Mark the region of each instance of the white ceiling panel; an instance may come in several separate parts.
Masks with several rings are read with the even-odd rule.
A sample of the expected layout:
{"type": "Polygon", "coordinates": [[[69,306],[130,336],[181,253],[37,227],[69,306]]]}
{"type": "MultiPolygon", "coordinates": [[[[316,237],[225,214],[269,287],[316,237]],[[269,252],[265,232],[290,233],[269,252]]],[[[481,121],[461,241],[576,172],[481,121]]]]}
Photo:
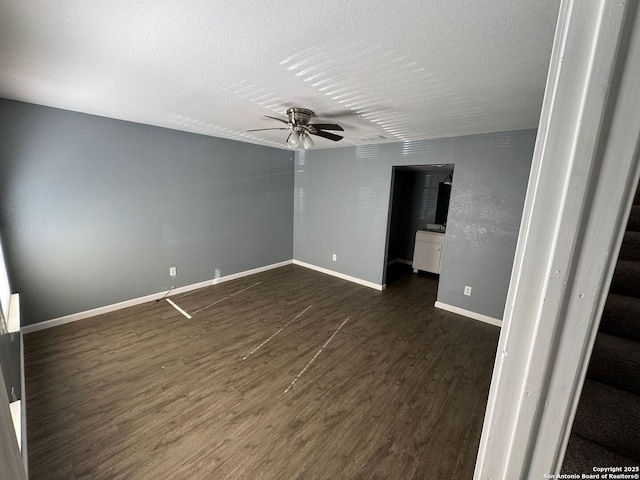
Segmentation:
{"type": "Polygon", "coordinates": [[[560,0],[402,1],[331,0],[305,3],[280,0],[262,2],[243,0],[231,1],[29,0],[0,0],[0,97],[143,123],[284,148],[285,131],[246,132],[250,129],[281,126],[263,115],[284,116],[288,106],[306,107],[316,112],[315,121],[338,123],[345,128],[344,139],[338,143],[314,136],[315,148],[403,141],[536,127],[539,118],[558,9],[560,0]]]}

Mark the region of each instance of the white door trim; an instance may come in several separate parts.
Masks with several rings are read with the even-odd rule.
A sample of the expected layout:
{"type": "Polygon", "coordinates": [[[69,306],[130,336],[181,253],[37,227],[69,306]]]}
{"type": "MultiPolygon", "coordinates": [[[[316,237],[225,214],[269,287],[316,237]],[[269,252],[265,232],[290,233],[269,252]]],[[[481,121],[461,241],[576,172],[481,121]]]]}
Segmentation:
{"type": "Polygon", "coordinates": [[[593,344],[615,265],[639,175],[640,113],[640,35],[638,3],[607,0],[562,0],[520,232],[494,369],[474,480],[504,480],[544,478],[544,474],[557,474],[561,467],[593,344]]]}

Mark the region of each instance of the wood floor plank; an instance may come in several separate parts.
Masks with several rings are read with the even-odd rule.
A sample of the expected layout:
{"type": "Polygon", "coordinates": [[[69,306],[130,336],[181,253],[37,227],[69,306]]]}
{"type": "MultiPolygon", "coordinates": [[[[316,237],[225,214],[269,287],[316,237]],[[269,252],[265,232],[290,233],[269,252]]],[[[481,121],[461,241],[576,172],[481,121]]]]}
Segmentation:
{"type": "Polygon", "coordinates": [[[25,357],[30,475],[32,479],[262,478],[267,479],[365,478],[404,479],[472,479],[499,329],[434,308],[437,280],[429,275],[402,275],[382,293],[296,266],[289,266],[171,297],[177,305],[193,316],[188,319],[166,302],[152,302],[25,336],[25,357]],[[279,333],[251,355],[243,358],[275,332],[279,333]],[[287,388],[306,366],[304,372],[285,394],[287,388]]]}

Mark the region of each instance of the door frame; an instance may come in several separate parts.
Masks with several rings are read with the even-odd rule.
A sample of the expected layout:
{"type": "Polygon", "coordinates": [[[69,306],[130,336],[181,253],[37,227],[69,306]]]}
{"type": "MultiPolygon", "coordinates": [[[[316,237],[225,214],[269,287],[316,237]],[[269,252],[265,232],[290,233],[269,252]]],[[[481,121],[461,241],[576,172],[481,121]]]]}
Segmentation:
{"type": "Polygon", "coordinates": [[[608,0],[562,0],[520,232],[487,406],[474,479],[506,480],[540,478],[560,471],[597,331],[640,174],[640,27],[639,3],[608,0]]]}

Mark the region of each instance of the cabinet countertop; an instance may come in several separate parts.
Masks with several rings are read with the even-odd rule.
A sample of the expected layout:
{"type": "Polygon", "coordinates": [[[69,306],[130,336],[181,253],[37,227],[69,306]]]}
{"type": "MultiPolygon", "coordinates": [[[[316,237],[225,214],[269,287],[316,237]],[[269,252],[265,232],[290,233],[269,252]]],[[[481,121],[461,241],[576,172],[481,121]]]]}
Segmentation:
{"type": "Polygon", "coordinates": [[[426,241],[443,244],[444,240],[445,234],[441,232],[437,232],[424,230],[416,230],[416,241],[426,241]]]}

